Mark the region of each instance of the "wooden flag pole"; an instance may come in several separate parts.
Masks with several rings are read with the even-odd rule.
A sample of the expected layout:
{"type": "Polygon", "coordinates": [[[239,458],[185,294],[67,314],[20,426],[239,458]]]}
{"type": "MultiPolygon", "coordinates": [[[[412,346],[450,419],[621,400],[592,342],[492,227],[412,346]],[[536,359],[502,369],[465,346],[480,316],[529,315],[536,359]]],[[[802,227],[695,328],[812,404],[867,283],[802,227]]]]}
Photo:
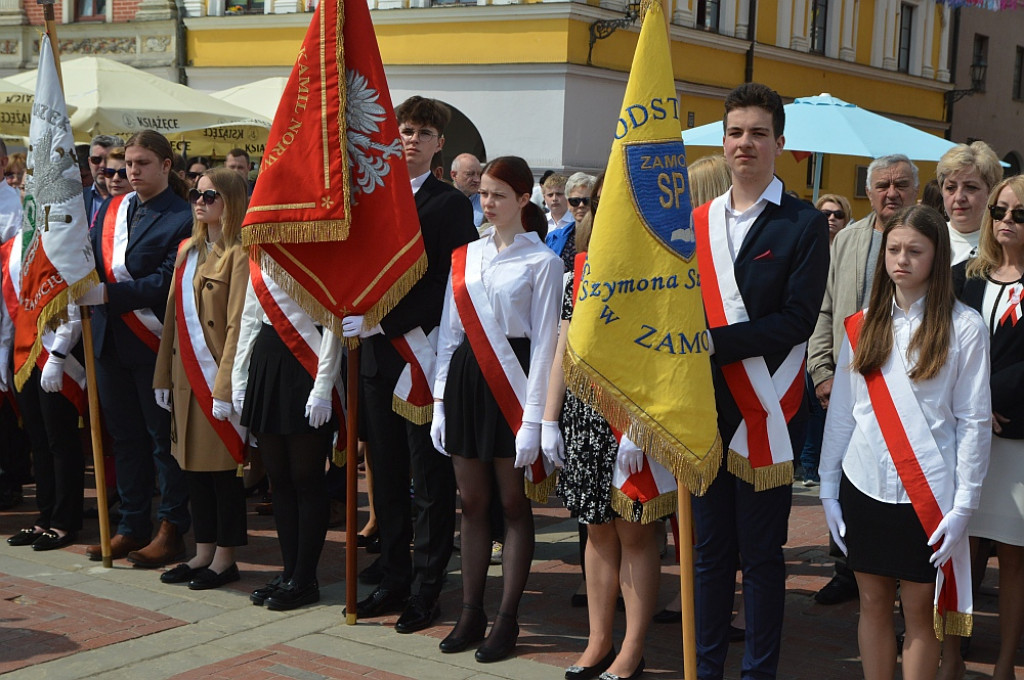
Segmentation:
{"type": "Polygon", "coordinates": [[[677,492],[678,504],[677,514],[679,529],[680,593],[682,620],[682,647],[684,667],[684,680],[697,680],[696,646],[695,637],[694,575],[692,538],[693,534],[692,523],[691,495],[685,486],[679,483],[677,492]]]}
{"type": "MultiPolygon", "coordinates": [[[[102,561],[103,566],[109,568],[113,566],[111,553],[109,517],[107,498],[103,443],[100,426],[101,416],[96,379],[90,309],[87,305],[80,307],[86,376],[92,449],[93,453],[95,486],[97,495],[98,516],[102,561]]],[[[57,75],[63,93],[63,88],[60,52],[54,10],[54,0],[36,0],[43,7],[45,27],[53,54],[57,75]]]]}
{"type": "Polygon", "coordinates": [[[346,501],[346,621],[349,626],[357,623],[357,556],[358,552],[357,525],[358,516],[357,505],[357,493],[358,405],[359,368],[360,362],[360,348],[357,346],[348,348],[347,379],[346,389],[347,395],[347,429],[346,472],[347,493],[346,501]]]}

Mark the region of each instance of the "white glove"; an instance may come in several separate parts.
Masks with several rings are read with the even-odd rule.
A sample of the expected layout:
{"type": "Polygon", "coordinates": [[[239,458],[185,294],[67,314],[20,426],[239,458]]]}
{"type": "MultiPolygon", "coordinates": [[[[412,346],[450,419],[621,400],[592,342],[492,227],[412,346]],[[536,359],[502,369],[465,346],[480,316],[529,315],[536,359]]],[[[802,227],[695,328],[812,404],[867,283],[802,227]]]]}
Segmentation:
{"type": "Polygon", "coordinates": [[[542,451],[546,459],[556,468],[560,468],[564,466],[564,439],[557,421],[546,421],[541,422],[541,445],[542,451]]]}
{"type": "Polygon", "coordinates": [[[158,406],[169,412],[171,411],[170,389],[154,389],[155,400],[158,406]]]}
{"type": "Polygon", "coordinates": [[[232,406],[230,403],[214,398],[212,406],[212,416],[219,421],[223,421],[230,417],[232,410],[232,406]]]}
{"type": "Polygon", "coordinates": [[[514,468],[523,468],[532,465],[537,459],[540,453],[541,437],[541,430],[540,423],[535,422],[523,421],[515,438],[515,446],[516,454],[514,464],[514,468]]]}
{"type": "Polygon", "coordinates": [[[848,554],[847,548],[844,541],[846,532],[846,528],[841,507],[837,499],[827,498],[821,498],[828,528],[832,538],[844,555],[848,554]]]}
{"type": "Polygon", "coordinates": [[[325,424],[331,417],[332,409],[331,401],[318,398],[310,394],[305,409],[305,414],[308,418],[309,425],[314,428],[318,428],[325,424]]]}
{"type": "Polygon", "coordinates": [[[10,357],[10,350],[6,348],[0,348],[0,392],[4,392],[8,391],[10,383],[10,372],[11,368],[10,357]]]}
{"type": "Polygon", "coordinates": [[[644,456],[642,450],[625,435],[623,435],[619,444],[616,460],[616,464],[622,473],[627,476],[642,471],[644,456]]]}
{"type": "Polygon", "coordinates": [[[928,546],[934,546],[941,541],[941,545],[932,555],[929,560],[935,567],[942,567],[951,557],[956,546],[966,537],[968,524],[972,510],[954,505],[951,511],[944,515],[935,531],[928,540],[928,546]]]}
{"type": "Polygon", "coordinates": [[[363,328],[364,316],[362,315],[345,316],[342,321],[343,333],[343,337],[355,337],[366,338],[383,332],[380,323],[370,329],[363,328]]]}
{"type": "Polygon", "coordinates": [[[237,390],[232,392],[232,405],[235,411],[239,415],[241,415],[244,404],[245,390],[237,390]]]}
{"type": "Polygon", "coordinates": [[[82,306],[91,306],[105,304],[105,283],[99,283],[87,291],[81,296],[75,300],[75,304],[82,306]]]}
{"type": "Polygon", "coordinates": [[[59,392],[62,386],[64,369],[64,359],[59,358],[51,353],[44,364],[41,374],[40,381],[40,385],[45,392],[52,393],[59,392]]]}
{"type": "Polygon", "coordinates": [[[447,456],[451,456],[445,449],[445,431],[446,423],[444,403],[436,400],[433,404],[433,412],[430,430],[430,435],[434,448],[439,452],[447,456]]]}

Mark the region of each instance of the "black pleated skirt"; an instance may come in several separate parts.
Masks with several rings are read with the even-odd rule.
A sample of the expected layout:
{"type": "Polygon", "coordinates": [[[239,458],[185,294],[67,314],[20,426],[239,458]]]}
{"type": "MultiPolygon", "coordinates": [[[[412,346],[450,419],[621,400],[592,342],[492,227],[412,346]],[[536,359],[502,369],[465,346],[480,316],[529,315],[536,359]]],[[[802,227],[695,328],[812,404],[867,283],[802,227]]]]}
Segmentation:
{"type": "MultiPolygon", "coordinates": [[[[515,458],[515,436],[500,409],[487,383],[467,338],[453,353],[445,388],[444,396],[446,423],[446,435],[445,448],[452,455],[488,461],[498,458],[515,458]]],[[[526,338],[508,338],[512,348],[524,371],[528,371],[530,352],[530,341],[526,338]]]]}
{"type": "Polygon", "coordinates": [[[848,549],[848,566],[854,571],[923,583],[934,583],[937,570],[928,561],[933,551],[927,544],[928,536],[910,503],[888,503],[876,500],[857,489],[844,473],[840,488],[840,501],[847,530],[845,541],[848,549]]]}
{"type": "Polygon", "coordinates": [[[330,421],[318,430],[311,428],[305,415],[305,405],[315,382],[270,324],[263,324],[254,344],[250,359],[247,388],[240,423],[255,433],[286,435],[305,434],[328,430],[336,430],[338,425],[334,414],[330,421]]]}

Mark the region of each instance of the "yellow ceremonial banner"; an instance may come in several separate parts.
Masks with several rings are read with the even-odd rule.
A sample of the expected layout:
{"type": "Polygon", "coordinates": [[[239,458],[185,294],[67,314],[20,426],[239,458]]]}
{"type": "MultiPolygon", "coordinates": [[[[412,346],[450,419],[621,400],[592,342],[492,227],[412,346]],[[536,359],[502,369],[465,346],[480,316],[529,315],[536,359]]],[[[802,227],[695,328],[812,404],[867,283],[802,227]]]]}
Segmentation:
{"type": "Polygon", "coordinates": [[[664,18],[660,3],[654,2],[646,12],[615,135],[587,260],[582,271],[569,331],[565,367],[567,383],[575,394],[597,408],[613,427],[624,432],[648,454],[671,471],[691,492],[702,495],[717,474],[722,453],[708,351],[708,335],[701,297],[684,150],[679,119],[679,102],[673,79],[664,18]]]}

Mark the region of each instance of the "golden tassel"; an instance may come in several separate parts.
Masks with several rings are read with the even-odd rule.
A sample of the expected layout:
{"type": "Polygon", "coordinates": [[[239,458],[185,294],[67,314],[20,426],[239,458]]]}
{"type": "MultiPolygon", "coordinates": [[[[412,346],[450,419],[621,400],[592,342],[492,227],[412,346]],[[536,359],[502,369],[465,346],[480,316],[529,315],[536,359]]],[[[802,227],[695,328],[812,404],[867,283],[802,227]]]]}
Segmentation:
{"type": "Polygon", "coordinates": [[[762,491],[793,483],[793,466],[792,461],[786,461],[758,468],[753,468],[748,459],[730,449],[727,461],[727,468],[733,475],[754,486],[755,491],[762,491]]]}
{"type": "Polygon", "coordinates": [[[547,503],[549,497],[554,490],[557,483],[557,470],[553,470],[540,484],[536,484],[524,477],[524,488],[525,494],[528,498],[541,504],[547,503]]]}
{"type": "Polygon", "coordinates": [[[332,461],[336,466],[341,467],[345,467],[347,460],[347,447],[339,449],[336,448],[332,453],[332,461]]]}
{"type": "Polygon", "coordinates": [[[388,290],[364,315],[364,325],[371,328],[379,323],[410,290],[426,272],[428,263],[424,252],[417,260],[388,290]]]}
{"type": "Polygon", "coordinates": [[[675,490],[664,493],[646,502],[642,502],[631,498],[619,489],[612,487],[611,507],[614,511],[627,521],[648,524],[668,516],[676,512],[678,495],[675,490]]]}
{"type": "Polygon", "coordinates": [[[244,476],[244,464],[242,463],[238,463],[236,467],[236,477],[241,478],[245,477],[244,476]]]}
{"type": "Polygon", "coordinates": [[[417,425],[423,425],[432,422],[433,408],[433,403],[423,406],[416,406],[400,398],[396,395],[392,395],[392,403],[393,411],[407,420],[417,425]]]}
{"type": "Polygon", "coordinates": [[[973,629],[973,618],[971,614],[955,611],[947,611],[944,618],[936,608],[933,613],[933,623],[936,636],[940,641],[944,640],[944,635],[951,635],[963,637],[968,637],[972,635],[973,629]]]}
{"type": "Polygon", "coordinates": [[[350,223],[348,219],[339,220],[299,221],[257,223],[246,226],[243,230],[242,237],[243,245],[248,246],[273,243],[313,243],[335,241],[343,241],[348,238],[350,230],[350,223]]]}

